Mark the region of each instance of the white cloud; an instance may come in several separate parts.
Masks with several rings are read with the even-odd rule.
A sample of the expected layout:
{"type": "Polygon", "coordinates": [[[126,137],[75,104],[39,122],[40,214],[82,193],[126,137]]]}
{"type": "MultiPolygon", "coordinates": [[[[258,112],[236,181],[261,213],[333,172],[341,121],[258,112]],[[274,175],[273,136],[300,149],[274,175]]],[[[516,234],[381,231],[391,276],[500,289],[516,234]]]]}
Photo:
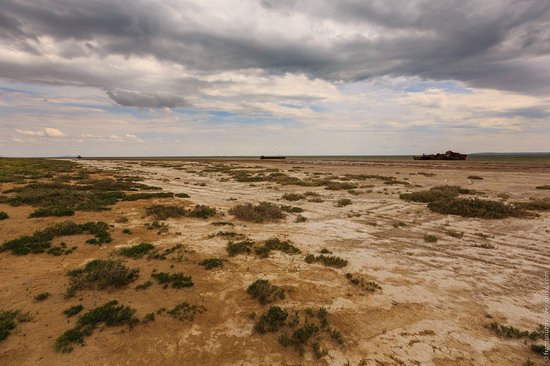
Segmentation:
{"type": "Polygon", "coordinates": [[[48,127],[41,130],[34,131],[32,130],[24,130],[16,129],[16,132],[20,134],[29,136],[50,137],[65,137],[66,135],[61,130],[54,128],[48,127]]]}

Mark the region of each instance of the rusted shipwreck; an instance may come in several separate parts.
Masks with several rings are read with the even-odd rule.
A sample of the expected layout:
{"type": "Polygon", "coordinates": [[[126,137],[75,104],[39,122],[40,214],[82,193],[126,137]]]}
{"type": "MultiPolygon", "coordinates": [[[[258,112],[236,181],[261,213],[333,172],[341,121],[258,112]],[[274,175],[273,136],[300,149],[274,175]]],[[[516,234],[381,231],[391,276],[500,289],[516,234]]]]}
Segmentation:
{"type": "Polygon", "coordinates": [[[413,156],[414,160],[466,160],[467,156],[467,154],[463,154],[455,152],[449,150],[444,153],[431,154],[427,154],[417,155],[413,156]]]}

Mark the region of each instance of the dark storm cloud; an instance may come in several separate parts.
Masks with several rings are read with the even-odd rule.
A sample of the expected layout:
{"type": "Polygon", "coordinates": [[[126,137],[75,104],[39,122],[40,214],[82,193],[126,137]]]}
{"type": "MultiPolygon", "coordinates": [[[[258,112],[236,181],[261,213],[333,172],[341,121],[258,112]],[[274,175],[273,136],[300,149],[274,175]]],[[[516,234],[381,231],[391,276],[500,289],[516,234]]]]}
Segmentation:
{"type": "Polygon", "coordinates": [[[170,94],[151,94],[138,92],[115,90],[110,90],[105,93],[119,105],[146,108],[167,108],[186,107],[190,105],[185,99],[179,96],[170,94]]]}
{"type": "MultiPolygon", "coordinates": [[[[310,76],[327,80],[357,81],[384,75],[418,76],[430,79],[454,79],[478,86],[536,94],[550,94],[550,72],[547,64],[550,51],[550,0],[402,0],[367,1],[357,0],[323,1],[269,0],[253,3],[242,2],[239,6],[260,7],[255,13],[260,24],[269,14],[281,14],[280,32],[240,32],[238,25],[248,19],[198,21],[197,16],[208,12],[201,9],[202,3],[176,2],[90,0],[84,2],[76,0],[0,0],[0,35],[11,47],[33,51],[41,36],[48,36],[59,42],[67,41],[80,43],[60,51],[60,56],[67,58],[95,55],[100,57],[115,54],[130,58],[135,56],[148,57],[177,63],[194,73],[200,74],[256,68],[268,73],[302,72],[310,76]],[[285,30],[284,16],[298,13],[314,25],[328,21],[345,28],[349,33],[321,42],[305,32],[300,38],[285,30]],[[362,31],[365,26],[376,28],[377,37],[370,37],[362,31]],[[349,28],[357,31],[350,36],[349,28]]],[[[87,71],[83,71],[82,79],[72,71],[65,76],[67,84],[90,83],[87,71]]],[[[121,89],[117,75],[112,75],[111,81],[97,83],[107,89],[121,89]]],[[[54,79],[63,83],[64,75],[41,75],[42,80],[54,79]]],[[[12,78],[4,69],[0,61],[0,76],[12,78]]],[[[44,74],[54,66],[44,68],[44,74]]]]}

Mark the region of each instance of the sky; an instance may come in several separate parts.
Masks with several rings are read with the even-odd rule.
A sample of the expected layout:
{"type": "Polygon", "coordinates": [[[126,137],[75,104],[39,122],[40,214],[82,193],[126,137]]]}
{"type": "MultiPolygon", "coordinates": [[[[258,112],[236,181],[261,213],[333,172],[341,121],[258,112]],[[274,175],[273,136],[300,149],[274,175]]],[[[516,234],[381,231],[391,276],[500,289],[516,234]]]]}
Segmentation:
{"type": "Polygon", "coordinates": [[[0,156],[198,156],[217,155],[386,155],[432,153],[452,150],[461,152],[550,151],[550,0],[239,0],[160,0],[0,0],[0,156]]]}

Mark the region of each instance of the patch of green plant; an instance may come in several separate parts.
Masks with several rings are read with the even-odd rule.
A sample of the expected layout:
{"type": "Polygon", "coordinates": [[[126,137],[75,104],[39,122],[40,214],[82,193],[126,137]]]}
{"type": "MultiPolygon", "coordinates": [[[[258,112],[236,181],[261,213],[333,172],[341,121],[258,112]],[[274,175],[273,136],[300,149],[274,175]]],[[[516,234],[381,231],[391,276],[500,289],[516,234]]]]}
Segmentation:
{"type": "Polygon", "coordinates": [[[72,352],[74,344],[83,344],[86,337],[90,336],[99,324],[104,324],[109,327],[127,325],[131,328],[140,321],[134,316],[135,310],[128,306],[118,305],[118,301],[114,300],[91,310],[79,318],[74,328],[68,330],[56,339],[54,346],[55,350],[62,353],[72,352]]]}
{"type": "Polygon", "coordinates": [[[127,228],[125,229],[123,229],[122,232],[123,234],[130,235],[132,234],[132,230],[127,228]]]}
{"type": "Polygon", "coordinates": [[[279,206],[282,211],[290,213],[300,213],[304,211],[301,207],[294,206],[288,205],[281,205],[279,206]]]}
{"type": "Polygon", "coordinates": [[[452,199],[457,197],[461,194],[473,194],[474,191],[457,186],[451,186],[448,185],[444,186],[439,186],[433,187],[426,191],[421,191],[410,193],[405,193],[400,195],[400,198],[407,201],[420,202],[427,203],[439,201],[452,199]]]}
{"type": "Polygon", "coordinates": [[[17,322],[22,323],[30,321],[32,318],[28,313],[24,314],[19,310],[0,310],[0,341],[6,339],[9,335],[11,330],[16,329],[17,322]]]}
{"type": "Polygon", "coordinates": [[[63,309],[63,314],[67,317],[71,317],[80,313],[84,308],[82,304],[78,304],[65,309],[64,311],[63,309]]]}
{"type": "Polygon", "coordinates": [[[138,290],[144,290],[153,285],[153,282],[151,281],[145,281],[145,282],[139,285],[137,285],[135,289],[138,290]]]}
{"type": "Polygon", "coordinates": [[[188,210],[183,207],[170,205],[154,205],[146,208],[146,214],[153,217],[157,220],[165,220],[169,218],[173,218],[182,217],[186,216],[188,214],[188,210]]]}
{"type": "Polygon", "coordinates": [[[443,214],[452,215],[456,215],[464,217],[473,217],[487,219],[501,219],[511,217],[528,217],[533,215],[530,214],[522,208],[510,205],[508,205],[498,201],[482,200],[477,198],[472,199],[456,198],[445,200],[436,201],[428,203],[428,207],[431,211],[443,214]]]}
{"type": "Polygon", "coordinates": [[[308,254],[305,258],[305,262],[310,264],[313,263],[321,263],[324,265],[329,267],[342,268],[348,265],[348,261],[339,257],[335,256],[328,256],[323,254],[316,256],[312,254],[308,254]]]}
{"type": "Polygon", "coordinates": [[[531,346],[531,350],[536,353],[542,356],[547,356],[549,351],[545,346],[544,344],[532,344],[531,346]]]}
{"type": "Polygon", "coordinates": [[[218,226],[236,226],[232,223],[227,221],[214,221],[216,222],[212,222],[211,225],[218,226]]]}
{"type": "Polygon", "coordinates": [[[121,288],[136,280],[139,275],[139,269],[131,269],[125,265],[121,260],[110,260],[94,259],[81,268],[73,270],[68,273],[70,280],[67,292],[67,296],[73,296],[79,290],[90,289],[121,288]]]}
{"type": "Polygon", "coordinates": [[[201,218],[205,219],[209,217],[214,216],[216,213],[216,209],[205,205],[196,205],[188,214],[189,217],[201,218]]]}
{"type": "Polygon", "coordinates": [[[157,250],[152,251],[148,256],[148,259],[166,260],[168,255],[172,254],[181,249],[185,247],[181,244],[177,244],[169,248],[164,249],[161,253],[157,250]]]}
{"type": "Polygon", "coordinates": [[[257,223],[270,222],[277,221],[284,218],[285,216],[280,207],[271,203],[266,202],[262,202],[257,205],[253,205],[249,203],[242,205],[238,205],[230,209],[229,213],[239,219],[244,221],[248,221],[257,223]]]}
{"type": "Polygon", "coordinates": [[[127,194],[123,196],[122,201],[133,201],[149,199],[160,198],[170,198],[174,196],[174,194],[169,192],[155,192],[151,193],[143,192],[139,192],[141,193],[127,194]]]}
{"type": "Polygon", "coordinates": [[[175,193],[175,197],[182,198],[190,198],[190,195],[186,193],[177,193],[176,195],[175,193]]]}
{"type": "Polygon", "coordinates": [[[550,185],[544,185],[540,186],[536,186],[535,188],[541,190],[550,190],[550,185]]]}
{"type": "Polygon", "coordinates": [[[542,211],[549,211],[550,209],[550,198],[544,198],[542,199],[536,199],[526,202],[521,202],[514,204],[518,207],[529,210],[542,211]]]}
{"type": "Polygon", "coordinates": [[[483,180],[484,178],[480,176],[475,175],[471,175],[467,177],[468,179],[475,180],[483,180]]]}
{"type": "Polygon", "coordinates": [[[243,240],[245,241],[235,242],[231,242],[233,241],[228,242],[227,247],[226,245],[226,250],[229,256],[233,257],[239,254],[247,254],[251,253],[251,249],[255,243],[253,241],[249,240],[243,240]]]}
{"type": "Polygon", "coordinates": [[[2,211],[0,211],[0,220],[4,220],[9,218],[9,216],[6,212],[2,211]]]}
{"type": "Polygon", "coordinates": [[[298,215],[295,220],[296,223],[302,223],[307,221],[307,218],[306,217],[302,215],[298,215]]]}
{"type": "Polygon", "coordinates": [[[282,199],[289,201],[298,201],[306,198],[306,196],[302,194],[292,193],[285,193],[284,195],[283,193],[282,199]]]}
{"type": "Polygon", "coordinates": [[[460,232],[453,230],[446,230],[446,234],[452,237],[457,238],[463,238],[464,234],[464,232],[460,232]]]}
{"type": "Polygon", "coordinates": [[[284,325],[286,320],[288,316],[287,312],[281,308],[277,306],[271,306],[267,312],[261,315],[254,328],[259,334],[264,334],[268,332],[276,332],[284,325]]]}
{"type": "Polygon", "coordinates": [[[44,301],[50,297],[50,293],[48,292],[43,292],[34,296],[34,300],[37,302],[41,302],[44,301]]]}
{"type": "Polygon", "coordinates": [[[217,258],[207,258],[198,263],[203,267],[208,270],[223,266],[223,263],[225,260],[217,258]]]}
{"type": "Polygon", "coordinates": [[[512,326],[504,326],[499,324],[495,322],[491,322],[488,326],[496,335],[501,337],[508,338],[528,338],[533,341],[544,338],[544,325],[539,325],[537,330],[530,332],[526,330],[522,331],[512,326]]]}
{"type": "Polygon", "coordinates": [[[160,272],[156,273],[151,273],[151,277],[155,278],[161,285],[162,283],[166,289],[170,283],[173,288],[181,288],[192,287],[194,284],[191,276],[187,276],[182,273],[184,272],[173,273],[160,272]]]}
{"type": "Polygon", "coordinates": [[[225,239],[242,240],[246,239],[246,235],[230,231],[221,231],[214,234],[211,234],[208,236],[209,238],[220,237],[225,239]]]}
{"type": "Polygon", "coordinates": [[[346,277],[349,281],[352,284],[359,287],[369,292],[374,292],[377,290],[381,290],[381,288],[379,284],[373,281],[366,281],[361,277],[357,275],[354,276],[354,275],[350,273],[346,273],[346,277]]]}
{"type": "Polygon", "coordinates": [[[188,302],[184,302],[177,305],[172,309],[167,311],[167,314],[176,319],[183,321],[193,321],[197,313],[202,313],[206,311],[206,307],[193,304],[189,304],[188,302]]]}
{"type": "Polygon", "coordinates": [[[339,199],[336,204],[337,207],[344,207],[352,204],[352,201],[349,199],[339,199]]]}
{"type": "Polygon", "coordinates": [[[355,189],[359,187],[355,184],[350,183],[346,182],[342,182],[330,181],[326,183],[325,189],[328,190],[346,190],[355,189]]]}
{"type": "Polygon", "coordinates": [[[284,290],[279,287],[275,285],[271,284],[269,280],[260,279],[252,283],[247,289],[247,293],[252,297],[256,299],[263,305],[274,302],[278,299],[285,299],[285,294],[284,290]]]}
{"type": "Polygon", "coordinates": [[[118,254],[124,256],[134,258],[134,259],[141,258],[155,248],[156,247],[152,244],[148,243],[141,243],[136,245],[122,248],[117,251],[118,254]]]}
{"type": "Polygon", "coordinates": [[[425,242],[434,243],[438,241],[438,240],[437,236],[431,234],[427,234],[425,235],[424,236],[424,240],[425,242]]]}
{"type": "Polygon", "coordinates": [[[166,233],[169,231],[169,225],[165,223],[161,223],[157,221],[153,221],[152,223],[146,223],[145,226],[148,230],[157,230],[157,234],[166,233]]]}
{"type": "Polygon", "coordinates": [[[29,218],[45,217],[49,217],[53,216],[58,217],[69,216],[73,216],[75,212],[73,209],[65,207],[58,206],[55,206],[51,207],[39,208],[29,215],[29,218]]]}
{"type": "Polygon", "coordinates": [[[285,240],[283,241],[277,237],[273,237],[265,241],[263,246],[255,248],[255,253],[259,256],[263,258],[269,257],[270,252],[274,250],[280,251],[287,254],[299,254],[300,250],[292,244],[291,240],[285,240]]]}
{"type": "Polygon", "coordinates": [[[31,253],[35,254],[46,252],[51,246],[51,241],[56,237],[75,235],[86,233],[95,236],[86,243],[95,244],[101,244],[113,241],[108,231],[108,225],[103,222],[88,222],[84,224],[77,224],[71,221],[66,221],[52,226],[40,231],[35,232],[32,236],[25,236],[9,241],[3,243],[0,247],[0,252],[9,250],[16,255],[25,255],[31,253]]]}

